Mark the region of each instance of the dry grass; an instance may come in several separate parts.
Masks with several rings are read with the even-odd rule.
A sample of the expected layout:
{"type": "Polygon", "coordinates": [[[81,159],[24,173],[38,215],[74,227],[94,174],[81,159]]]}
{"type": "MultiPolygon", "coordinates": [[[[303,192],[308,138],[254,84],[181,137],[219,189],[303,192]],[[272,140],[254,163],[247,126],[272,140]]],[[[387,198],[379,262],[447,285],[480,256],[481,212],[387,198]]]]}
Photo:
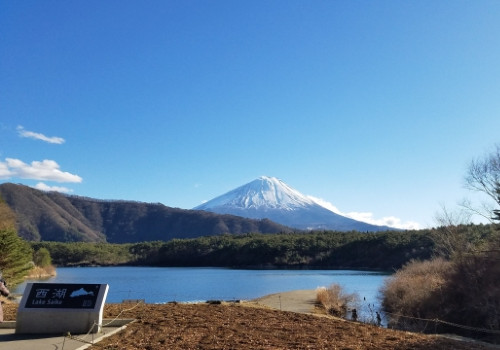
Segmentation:
{"type": "MultiPolygon", "coordinates": [[[[123,331],[93,345],[88,349],[113,350],[128,350],[145,349],[149,350],[170,349],[317,349],[359,350],[363,349],[386,350],[426,350],[435,349],[448,350],[487,349],[479,344],[465,343],[433,336],[390,330],[378,327],[326,317],[245,306],[245,304],[229,304],[223,303],[218,305],[200,304],[140,304],[132,310],[121,313],[120,318],[136,318],[137,322],[131,324],[123,331]]],[[[130,304],[105,304],[104,316],[108,318],[119,315],[125,308],[130,308],[130,304]]],[[[8,304],[5,311],[6,319],[15,320],[17,304],[8,304]]]]}
{"type": "Polygon", "coordinates": [[[443,287],[446,282],[446,272],[450,269],[451,263],[439,258],[433,260],[421,262],[416,261],[412,261],[402,269],[397,271],[394,275],[387,279],[382,289],[384,297],[384,305],[395,311],[403,313],[410,311],[414,311],[418,306],[414,304],[422,300],[426,300],[434,291],[443,287]]]}
{"type": "Polygon", "coordinates": [[[410,319],[402,319],[396,315],[406,315],[414,317],[433,318],[438,316],[431,312],[439,310],[436,306],[442,301],[440,299],[441,291],[446,284],[447,279],[446,275],[451,266],[450,262],[440,258],[427,261],[412,261],[399,270],[391,277],[387,279],[382,289],[383,298],[382,302],[384,310],[392,314],[388,316],[389,325],[397,325],[403,329],[423,331],[426,324],[410,319]]]}
{"type": "Polygon", "coordinates": [[[489,249],[466,254],[457,255],[453,261],[446,261],[441,258],[437,258],[427,261],[413,261],[406,265],[387,280],[382,289],[383,300],[382,305],[388,319],[389,326],[412,331],[446,333],[454,333],[494,343],[500,345],[500,278],[500,242],[492,242],[489,249]]]}
{"type": "Polygon", "coordinates": [[[29,279],[33,279],[37,278],[39,279],[48,278],[54,276],[56,276],[56,270],[54,266],[50,265],[46,267],[34,266],[30,271],[28,277],[29,279]]]}
{"type": "Polygon", "coordinates": [[[349,309],[355,309],[355,304],[360,298],[355,294],[350,294],[346,293],[340,285],[336,284],[331,284],[328,288],[324,287],[318,288],[316,292],[317,298],[317,302],[325,309],[327,313],[333,316],[340,317],[346,317],[349,309]]]}

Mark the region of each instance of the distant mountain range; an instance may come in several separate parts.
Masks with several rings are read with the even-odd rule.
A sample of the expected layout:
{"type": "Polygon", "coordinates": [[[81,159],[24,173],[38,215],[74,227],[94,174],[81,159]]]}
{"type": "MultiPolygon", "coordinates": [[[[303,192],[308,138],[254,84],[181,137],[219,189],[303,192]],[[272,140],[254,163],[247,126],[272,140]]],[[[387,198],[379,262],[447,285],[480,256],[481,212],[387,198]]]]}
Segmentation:
{"type": "Polygon", "coordinates": [[[378,226],[355,220],[335,213],[314,200],[302,194],[277,178],[263,176],[255,180],[226,193],[194,208],[198,210],[203,210],[221,214],[231,214],[249,218],[260,219],[266,218],[275,222],[294,228],[304,230],[323,229],[328,230],[369,232],[391,230],[397,230],[386,226],[378,226]]]}
{"type": "Polygon", "coordinates": [[[65,242],[76,241],[126,243],[161,240],[166,241],[176,238],[191,238],[228,233],[232,234],[249,233],[269,233],[288,232],[294,230],[329,230],[371,232],[395,229],[385,226],[378,226],[354,220],[333,212],[314,200],[302,194],[277,178],[264,176],[213,199],[191,210],[168,207],[159,203],[149,203],[120,200],[103,200],[43,191],[19,184],[5,183],[0,185],[0,198],[16,213],[18,234],[22,237],[32,241],[58,241],[65,242]]]}
{"type": "Polygon", "coordinates": [[[164,205],[129,201],[111,201],[65,195],[57,192],[44,192],[27,186],[9,183],[0,184],[0,196],[16,214],[18,232],[21,237],[33,241],[57,241],[66,242],[77,241],[123,243],[160,240],[165,241],[177,238],[191,238],[228,233],[234,234],[254,232],[259,233],[274,233],[291,231],[291,229],[266,219],[262,220],[251,219],[230,215],[224,215],[202,211],[173,208],[164,205]]]}

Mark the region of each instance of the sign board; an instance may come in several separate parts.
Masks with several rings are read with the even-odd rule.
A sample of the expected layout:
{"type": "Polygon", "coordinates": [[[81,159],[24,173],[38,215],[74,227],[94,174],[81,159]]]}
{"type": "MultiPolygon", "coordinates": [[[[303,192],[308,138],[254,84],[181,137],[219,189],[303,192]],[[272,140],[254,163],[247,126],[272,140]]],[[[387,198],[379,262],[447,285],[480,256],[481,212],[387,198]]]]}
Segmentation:
{"type": "Polygon", "coordinates": [[[25,303],[25,308],[75,308],[92,309],[95,307],[101,284],[65,284],[43,283],[33,283],[33,285],[25,303]]]}
{"type": "Polygon", "coordinates": [[[103,309],[109,286],[105,284],[77,284],[55,283],[28,283],[23,294],[18,310],[16,322],[16,333],[27,334],[52,334],[69,332],[73,334],[96,333],[101,330],[103,309]]]}

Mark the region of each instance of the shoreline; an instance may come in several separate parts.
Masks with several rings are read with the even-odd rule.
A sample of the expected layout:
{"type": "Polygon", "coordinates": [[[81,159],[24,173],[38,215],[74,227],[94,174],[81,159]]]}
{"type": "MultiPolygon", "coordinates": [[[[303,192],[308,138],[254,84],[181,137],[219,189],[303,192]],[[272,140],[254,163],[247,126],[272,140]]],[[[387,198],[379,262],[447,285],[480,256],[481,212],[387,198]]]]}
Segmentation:
{"type": "Polygon", "coordinates": [[[259,305],[282,311],[286,311],[309,314],[310,313],[314,313],[316,304],[316,290],[311,290],[295,290],[275,293],[263,296],[249,301],[259,305]]]}

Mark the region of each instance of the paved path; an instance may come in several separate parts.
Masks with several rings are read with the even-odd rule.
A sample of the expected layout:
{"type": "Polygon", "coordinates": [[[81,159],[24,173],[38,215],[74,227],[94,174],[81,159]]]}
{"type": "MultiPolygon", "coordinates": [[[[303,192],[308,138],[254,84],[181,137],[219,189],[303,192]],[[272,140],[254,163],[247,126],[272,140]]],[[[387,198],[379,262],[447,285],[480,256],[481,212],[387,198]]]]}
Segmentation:
{"type": "MultiPolygon", "coordinates": [[[[123,320],[123,325],[114,327],[103,327],[101,332],[94,334],[76,335],[74,339],[66,337],[62,335],[55,336],[51,335],[22,335],[15,333],[15,322],[4,322],[0,328],[0,350],[52,350],[56,349],[65,350],[82,350],[87,348],[104,338],[123,330],[132,319],[123,320]]],[[[118,320],[113,323],[120,323],[122,320],[118,320]]]]}

